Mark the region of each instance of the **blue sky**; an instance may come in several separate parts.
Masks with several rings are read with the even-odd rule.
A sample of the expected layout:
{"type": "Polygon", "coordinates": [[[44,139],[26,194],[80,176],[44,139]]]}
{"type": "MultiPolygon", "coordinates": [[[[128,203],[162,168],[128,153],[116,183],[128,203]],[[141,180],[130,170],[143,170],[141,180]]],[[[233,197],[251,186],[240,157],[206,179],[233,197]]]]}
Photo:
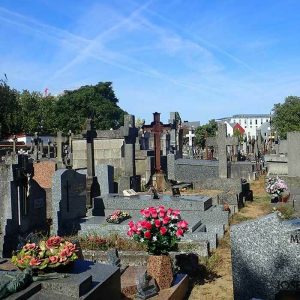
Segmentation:
{"type": "Polygon", "coordinates": [[[167,123],[170,111],[179,111],[183,120],[206,122],[210,119],[223,117],[241,113],[269,113],[275,103],[283,102],[285,97],[291,95],[300,95],[300,20],[299,16],[300,2],[285,0],[218,1],[210,0],[155,0],[149,1],[133,0],[84,0],[80,1],[30,0],[0,1],[0,78],[7,74],[9,84],[19,90],[26,89],[44,92],[46,86],[52,94],[58,94],[67,89],[74,89],[87,84],[95,84],[100,81],[112,81],[121,108],[138,117],[151,121],[153,111],[162,112],[161,119],[167,123]]]}

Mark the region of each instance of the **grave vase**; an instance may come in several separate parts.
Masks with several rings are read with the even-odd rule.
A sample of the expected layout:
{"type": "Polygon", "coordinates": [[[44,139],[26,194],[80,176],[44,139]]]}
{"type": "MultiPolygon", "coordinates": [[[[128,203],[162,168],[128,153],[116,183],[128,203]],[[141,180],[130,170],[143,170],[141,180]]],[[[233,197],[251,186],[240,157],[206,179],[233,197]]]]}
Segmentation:
{"type": "Polygon", "coordinates": [[[289,200],[290,196],[290,193],[286,191],[284,192],[282,192],[280,196],[280,202],[284,202],[285,203],[289,200]]]}
{"type": "Polygon", "coordinates": [[[172,283],[173,279],[173,275],[171,257],[168,255],[152,255],[150,254],[148,258],[147,265],[147,273],[153,277],[156,281],[159,288],[161,289],[165,289],[170,287],[172,283]]]}

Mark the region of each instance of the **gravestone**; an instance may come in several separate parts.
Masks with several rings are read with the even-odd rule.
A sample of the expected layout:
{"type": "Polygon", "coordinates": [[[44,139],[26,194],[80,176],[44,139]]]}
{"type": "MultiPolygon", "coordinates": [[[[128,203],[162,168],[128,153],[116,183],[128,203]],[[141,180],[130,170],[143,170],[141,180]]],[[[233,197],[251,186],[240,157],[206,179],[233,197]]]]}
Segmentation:
{"type": "Polygon", "coordinates": [[[206,142],[208,147],[209,146],[217,146],[218,150],[219,172],[219,177],[222,178],[228,178],[228,173],[227,152],[227,146],[231,146],[235,147],[238,145],[238,141],[237,137],[227,137],[227,127],[225,123],[218,123],[218,130],[215,138],[207,138],[206,142]]]}
{"type": "Polygon", "coordinates": [[[287,136],[288,146],[288,175],[291,177],[300,177],[300,132],[288,132],[287,136]]]}
{"type": "Polygon", "coordinates": [[[95,166],[95,175],[97,178],[97,180],[101,188],[101,195],[105,195],[110,193],[114,193],[114,167],[110,165],[109,165],[100,164],[95,166]]]}
{"type": "Polygon", "coordinates": [[[61,169],[56,171],[53,177],[52,188],[52,199],[53,229],[53,233],[59,235],[72,234],[77,232],[79,228],[78,227],[80,217],[85,217],[86,213],[86,175],[70,169],[66,170],[61,169]]]}
{"type": "Polygon", "coordinates": [[[60,131],[57,132],[57,137],[55,138],[56,148],[57,148],[56,152],[56,156],[57,164],[58,168],[62,168],[63,167],[62,154],[62,145],[63,141],[62,132],[60,131]]]}
{"type": "MultiPolygon", "coordinates": [[[[10,300],[17,299],[33,299],[31,300],[46,299],[50,300],[63,299],[69,300],[76,299],[80,299],[84,300],[91,299],[117,299],[115,300],[121,299],[121,293],[120,270],[115,266],[96,263],[85,260],[76,260],[63,279],[62,274],[58,274],[59,279],[54,279],[39,281],[31,283],[28,287],[10,296],[6,299],[10,300]]],[[[11,272],[13,276],[17,272],[11,272]]]]}
{"type": "Polygon", "coordinates": [[[124,189],[129,189],[131,188],[137,191],[141,190],[140,189],[140,179],[136,176],[135,155],[135,147],[136,139],[138,135],[138,131],[135,125],[135,116],[128,114],[124,116],[124,125],[122,128],[122,132],[124,140],[124,156],[123,165],[124,171],[119,181],[118,190],[120,194],[124,189]]]}
{"type": "MultiPolygon", "coordinates": [[[[276,213],[274,213],[253,221],[248,221],[231,227],[231,240],[232,262],[234,297],[235,300],[258,299],[277,299],[278,295],[294,293],[298,293],[299,300],[300,288],[300,275],[299,271],[300,267],[299,255],[300,239],[300,219],[289,221],[282,221],[276,213]]],[[[280,298],[284,300],[290,298],[280,298]]]]}
{"type": "Polygon", "coordinates": [[[18,155],[18,161],[11,164],[0,164],[0,170],[1,174],[0,181],[1,209],[0,215],[1,217],[1,225],[2,233],[0,241],[0,256],[5,257],[11,257],[11,251],[15,249],[18,243],[18,238],[36,230],[47,230],[46,213],[46,192],[33,178],[33,167],[32,162],[29,161],[27,155],[18,155]]]}

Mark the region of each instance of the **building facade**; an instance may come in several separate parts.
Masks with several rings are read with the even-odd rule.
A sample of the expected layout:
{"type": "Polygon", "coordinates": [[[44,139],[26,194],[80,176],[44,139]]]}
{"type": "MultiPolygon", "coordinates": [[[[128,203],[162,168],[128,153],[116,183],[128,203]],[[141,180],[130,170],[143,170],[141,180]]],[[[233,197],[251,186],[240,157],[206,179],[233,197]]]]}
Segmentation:
{"type": "Polygon", "coordinates": [[[265,124],[270,122],[271,115],[267,114],[238,114],[231,117],[228,117],[220,119],[216,121],[223,122],[234,124],[238,124],[245,130],[245,134],[246,136],[250,136],[251,138],[256,136],[256,131],[257,129],[261,129],[261,125],[263,128],[267,125],[265,124]]]}

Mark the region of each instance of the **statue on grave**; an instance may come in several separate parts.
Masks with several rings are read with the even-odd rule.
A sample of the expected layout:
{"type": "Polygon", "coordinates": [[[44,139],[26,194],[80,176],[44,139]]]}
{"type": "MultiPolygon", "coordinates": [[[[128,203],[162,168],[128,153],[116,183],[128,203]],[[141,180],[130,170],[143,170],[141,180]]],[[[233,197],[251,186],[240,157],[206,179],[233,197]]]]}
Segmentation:
{"type": "Polygon", "coordinates": [[[6,272],[0,273],[0,299],[3,299],[10,295],[28,287],[33,281],[32,270],[30,269],[26,269],[26,270],[22,272],[16,271],[18,272],[6,272]]]}
{"type": "Polygon", "coordinates": [[[108,260],[109,264],[113,265],[119,268],[121,267],[121,262],[119,257],[118,250],[116,249],[111,249],[113,250],[108,250],[107,253],[108,260]]]}
{"type": "Polygon", "coordinates": [[[158,294],[158,289],[155,283],[155,282],[150,275],[147,274],[147,271],[145,271],[142,275],[141,274],[137,280],[137,291],[136,298],[139,299],[147,299],[152,297],[158,294]]]}
{"type": "Polygon", "coordinates": [[[27,268],[23,271],[14,271],[0,272],[0,299],[3,299],[12,294],[22,290],[28,287],[32,283],[37,281],[41,281],[55,279],[65,278],[70,275],[65,274],[61,274],[55,273],[36,276],[33,276],[33,272],[31,268],[27,268]]]}

